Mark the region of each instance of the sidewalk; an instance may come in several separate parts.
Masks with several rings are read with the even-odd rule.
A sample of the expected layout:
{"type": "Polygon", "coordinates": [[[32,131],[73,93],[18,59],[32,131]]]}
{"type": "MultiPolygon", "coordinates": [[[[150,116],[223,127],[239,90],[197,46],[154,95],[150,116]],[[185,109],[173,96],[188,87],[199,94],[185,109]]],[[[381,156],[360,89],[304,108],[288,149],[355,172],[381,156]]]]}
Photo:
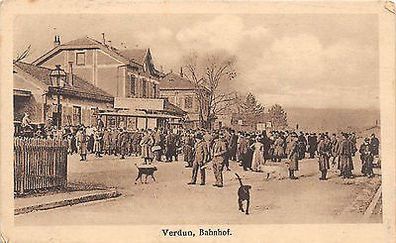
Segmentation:
{"type": "Polygon", "coordinates": [[[57,193],[48,195],[36,196],[21,198],[15,198],[14,203],[14,214],[16,215],[23,214],[38,210],[43,210],[66,206],[69,206],[77,204],[91,201],[102,200],[117,197],[121,195],[117,190],[113,189],[109,189],[107,190],[102,190],[76,191],[57,193]]]}

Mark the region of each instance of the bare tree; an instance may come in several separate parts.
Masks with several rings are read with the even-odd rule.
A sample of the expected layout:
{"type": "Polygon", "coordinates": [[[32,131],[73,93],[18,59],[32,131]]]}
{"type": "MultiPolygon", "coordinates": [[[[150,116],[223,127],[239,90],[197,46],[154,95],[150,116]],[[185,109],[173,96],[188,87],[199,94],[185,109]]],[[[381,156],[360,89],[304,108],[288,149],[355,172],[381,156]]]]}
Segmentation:
{"type": "Polygon", "coordinates": [[[20,53],[17,53],[17,56],[13,61],[14,64],[21,61],[27,57],[29,56],[31,50],[31,46],[30,44],[27,48],[20,53]]]}
{"type": "Polygon", "coordinates": [[[237,75],[234,66],[236,59],[233,57],[222,57],[218,54],[211,54],[204,58],[199,58],[197,53],[191,53],[189,56],[185,57],[185,67],[187,71],[185,74],[186,78],[194,85],[197,99],[199,103],[199,118],[201,127],[210,129],[212,123],[220,113],[228,108],[230,104],[232,104],[236,98],[235,92],[226,92],[219,87],[224,82],[234,79],[237,75]]]}

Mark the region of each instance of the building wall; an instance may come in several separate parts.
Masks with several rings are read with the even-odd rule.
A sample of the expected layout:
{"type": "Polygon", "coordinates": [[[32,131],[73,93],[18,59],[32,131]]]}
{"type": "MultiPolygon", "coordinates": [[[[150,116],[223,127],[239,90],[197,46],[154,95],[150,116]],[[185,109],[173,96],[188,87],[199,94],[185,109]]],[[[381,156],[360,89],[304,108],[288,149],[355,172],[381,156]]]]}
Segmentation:
{"type": "MultiPolygon", "coordinates": [[[[74,97],[61,97],[62,113],[62,125],[80,125],[73,122],[73,107],[81,107],[81,124],[88,126],[92,126],[96,124],[96,119],[94,114],[97,109],[102,110],[110,109],[113,105],[111,102],[97,101],[74,97]]],[[[53,95],[48,97],[47,102],[48,109],[46,111],[45,117],[47,119],[52,116],[53,112],[56,111],[57,101],[57,96],[53,95]]]]}
{"type": "Polygon", "coordinates": [[[173,104],[179,107],[185,111],[191,114],[195,114],[198,113],[199,109],[199,102],[194,91],[192,90],[161,90],[160,93],[160,97],[164,98],[168,98],[169,101],[173,104]],[[186,98],[188,97],[193,100],[192,101],[192,107],[190,108],[186,107],[186,98]]]}
{"type": "Polygon", "coordinates": [[[84,50],[64,50],[53,56],[41,64],[41,66],[53,69],[56,65],[60,65],[67,72],[69,72],[69,62],[72,62],[73,69],[73,73],[79,77],[90,82],[115,97],[158,98],[159,96],[159,84],[157,80],[142,76],[135,70],[128,68],[122,63],[101,50],[99,49],[86,49],[84,50]],[[136,79],[136,88],[134,96],[131,94],[130,75],[134,75],[136,79]],[[85,57],[85,65],[77,65],[77,53],[84,53],[85,57]],[[146,80],[146,95],[144,95],[143,88],[143,80],[146,80]],[[152,91],[155,84],[158,87],[156,92],[152,91]]]}

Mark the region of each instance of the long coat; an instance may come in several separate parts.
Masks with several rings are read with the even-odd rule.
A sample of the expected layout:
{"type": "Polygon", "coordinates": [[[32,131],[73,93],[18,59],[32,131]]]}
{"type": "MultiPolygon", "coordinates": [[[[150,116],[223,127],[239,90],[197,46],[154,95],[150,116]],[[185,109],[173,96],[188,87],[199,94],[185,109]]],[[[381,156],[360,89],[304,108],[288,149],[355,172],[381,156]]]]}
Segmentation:
{"type": "Polygon", "coordinates": [[[252,144],[250,148],[253,149],[254,153],[253,151],[252,165],[251,168],[256,171],[257,169],[258,171],[259,166],[264,164],[264,146],[263,144],[259,142],[256,142],[252,144]]]}
{"type": "Polygon", "coordinates": [[[322,140],[321,140],[318,145],[318,150],[319,158],[318,162],[319,166],[319,170],[322,171],[330,169],[329,159],[331,154],[331,144],[328,142],[330,141],[322,140]]]}
{"type": "Polygon", "coordinates": [[[150,135],[145,135],[142,139],[140,143],[142,150],[142,158],[144,158],[153,159],[154,157],[153,153],[151,149],[153,147],[154,143],[154,138],[150,135]]]}
{"type": "Polygon", "coordinates": [[[338,148],[338,153],[340,157],[339,166],[338,170],[339,169],[341,171],[350,171],[354,169],[353,163],[352,160],[352,150],[353,148],[350,141],[347,139],[345,139],[341,141],[338,148]]]}
{"type": "Polygon", "coordinates": [[[276,139],[274,143],[274,156],[281,157],[285,156],[284,155],[284,140],[280,137],[276,139]]]}
{"type": "Polygon", "coordinates": [[[208,148],[206,142],[203,140],[202,140],[197,143],[196,143],[195,147],[194,158],[194,163],[196,163],[200,166],[205,165],[203,164],[207,161],[208,155],[208,148]]]}
{"type": "Polygon", "coordinates": [[[78,131],[76,135],[76,140],[78,148],[78,153],[81,155],[86,155],[87,153],[87,137],[84,132],[78,131]]]}
{"type": "Polygon", "coordinates": [[[290,143],[290,151],[288,164],[288,168],[289,170],[298,171],[299,169],[298,158],[299,160],[299,154],[298,143],[296,139],[293,139],[290,143]]]}
{"type": "Polygon", "coordinates": [[[227,150],[227,146],[226,142],[221,139],[216,139],[214,143],[213,152],[213,163],[220,164],[224,163],[224,161],[228,148],[227,150]]]}

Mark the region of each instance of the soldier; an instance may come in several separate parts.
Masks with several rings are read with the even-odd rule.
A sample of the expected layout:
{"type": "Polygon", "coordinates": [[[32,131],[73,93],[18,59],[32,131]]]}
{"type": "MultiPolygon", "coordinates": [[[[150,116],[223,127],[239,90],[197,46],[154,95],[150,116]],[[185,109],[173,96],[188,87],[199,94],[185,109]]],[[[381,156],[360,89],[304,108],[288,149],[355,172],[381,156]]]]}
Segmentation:
{"type": "Polygon", "coordinates": [[[81,158],[80,161],[86,161],[87,149],[87,138],[86,136],[84,127],[81,127],[79,131],[77,132],[76,137],[77,144],[78,148],[78,152],[79,152],[81,158]]]}
{"type": "Polygon", "coordinates": [[[192,185],[196,184],[196,183],[198,171],[199,169],[201,177],[201,181],[200,185],[205,185],[205,170],[204,165],[207,161],[208,155],[208,150],[207,145],[201,133],[198,133],[196,136],[197,141],[195,145],[194,162],[193,160],[192,177],[191,182],[188,183],[188,185],[192,185]]]}
{"type": "Polygon", "coordinates": [[[361,171],[363,175],[369,177],[369,178],[374,177],[373,166],[373,161],[374,159],[370,144],[370,140],[369,138],[365,138],[364,141],[363,145],[362,143],[359,149],[360,157],[362,164],[362,166],[361,171]]]}
{"type": "Polygon", "coordinates": [[[183,139],[183,149],[184,161],[187,162],[186,168],[187,167],[192,167],[193,165],[193,160],[194,158],[193,153],[194,141],[189,131],[185,134],[185,135],[183,139]]]}
{"type": "Polygon", "coordinates": [[[331,145],[329,139],[324,135],[323,134],[320,138],[318,145],[318,149],[317,150],[319,157],[318,164],[319,162],[319,170],[321,173],[321,177],[318,179],[323,180],[327,180],[327,173],[328,169],[330,169],[329,159],[331,154],[331,145]]]}
{"type": "Polygon", "coordinates": [[[125,159],[125,155],[127,154],[129,141],[129,135],[127,131],[122,128],[120,128],[120,132],[117,139],[118,141],[118,146],[121,157],[120,159],[125,159]]]}
{"type": "Polygon", "coordinates": [[[281,162],[281,160],[284,155],[284,141],[281,135],[278,135],[275,140],[274,143],[274,152],[275,162],[281,162]]]}
{"type": "Polygon", "coordinates": [[[108,129],[104,129],[103,134],[103,151],[105,155],[109,155],[112,153],[110,152],[111,146],[111,136],[110,129],[106,128],[108,129]]]}
{"type": "Polygon", "coordinates": [[[115,155],[116,156],[117,156],[119,151],[118,146],[118,141],[119,133],[118,129],[114,128],[116,129],[113,129],[111,136],[111,154],[115,155]]]}
{"type": "Polygon", "coordinates": [[[289,172],[289,178],[293,180],[297,179],[299,178],[295,176],[294,172],[299,170],[298,163],[298,147],[297,134],[293,133],[292,136],[293,139],[291,140],[290,145],[290,151],[288,156],[289,160],[287,163],[289,172]]]}
{"type": "Polygon", "coordinates": [[[165,150],[166,162],[172,162],[173,158],[174,154],[175,156],[176,147],[175,142],[175,138],[172,132],[168,131],[166,136],[165,139],[165,150]]]}
{"type": "Polygon", "coordinates": [[[131,155],[137,156],[139,154],[138,151],[138,146],[140,142],[139,136],[139,132],[137,131],[135,131],[131,133],[130,152],[131,155]]]}
{"type": "Polygon", "coordinates": [[[102,142],[103,136],[102,132],[99,129],[94,131],[94,146],[93,150],[95,154],[95,157],[102,157],[101,152],[102,154],[102,142]]]}
{"type": "Polygon", "coordinates": [[[339,166],[340,174],[344,178],[351,178],[352,176],[352,170],[354,169],[352,159],[352,147],[351,142],[348,138],[348,134],[347,133],[343,133],[343,138],[339,145],[338,152],[338,154],[340,158],[339,166]]]}
{"type": "Polygon", "coordinates": [[[230,138],[229,143],[229,147],[230,159],[234,161],[237,161],[237,150],[238,136],[236,135],[234,130],[231,130],[230,138]]]}
{"type": "Polygon", "coordinates": [[[335,161],[337,157],[337,150],[338,142],[337,137],[335,133],[333,133],[330,141],[331,149],[331,157],[333,158],[332,160],[332,164],[335,164],[335,161]]]}
{"type": "Polygon", "coordinates": [[[379,154],[379,147],[380,141],[379,143],[378,137],[377,139],[374,133],[372,135],[371,133],[370,148],[371,146],[372,155],[374,156],[378,156],[379,154]]]}
{"type": "Polygon", "coordinates": [[[307,141],[305,137],[303,132],[300,132],[300,134],[298,138],[299,155],[299,158],[300,160],[305,158],[306,147],[307,145],[307,141]]]}
{"type": "Polygon", "coordinates": [[[147,164],[148,162],[150,165],[153,160],[154,156],[152,150],[152,148],[154,144],[154,139],[152,135],[150,130],[146,131],[141,141],[140,140],[141,151],[141,155],[144,160],[144,163],[147,164]]]}
{"type": "Polygon", "coordinates": [[[223,179],[222,172],[225,160],[225,158],[227,151],[227,145],[225,141],[224,142],[225,137],[223,133],[220,133],[218,138],[215,140],[213,150],[213,169],[216,181],[216,183],[212,186],[219,187],[223,187],[223,179]]]}

